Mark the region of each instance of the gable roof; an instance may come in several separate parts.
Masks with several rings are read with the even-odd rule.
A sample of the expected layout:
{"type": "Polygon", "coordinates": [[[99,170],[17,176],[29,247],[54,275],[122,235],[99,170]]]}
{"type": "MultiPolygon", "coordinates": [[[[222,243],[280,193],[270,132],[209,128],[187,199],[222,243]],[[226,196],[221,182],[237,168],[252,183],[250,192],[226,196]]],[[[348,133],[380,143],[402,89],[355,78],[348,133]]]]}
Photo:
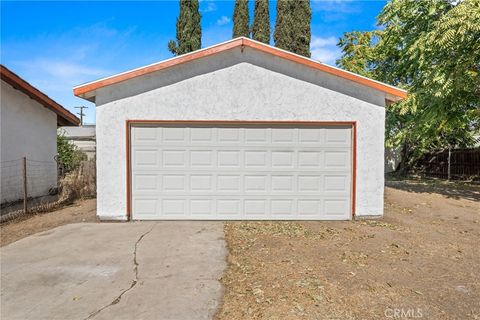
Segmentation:
{"type": "Polygon", "coordinates": [[[154,72],[204,57],[211,56],[230,49],[238,47],[247,47],[301,64],[311,68],[319,70],[375,89],[383,92],[389,96],[390,100],[397,101],[403,99],[407,96],[407,91],[357,74],[335,67],[320,62],[297,54],[293,53],[250,39],[244,37],[240,37],[206,48],[198,50],[149,65],[121,73],[77,86],[73,88],[74,95],[85,99],[91,97],[95,96],[94,90],[111,85],[154,72]]]}
{"type": "Polygon", "coordinates": [[[3,65],[0,65],[0,71],[1,79],[10,85],[15,89],[19,90],[28,96],[32,99],[35,100],[45,107],[57,114],[57,125],[64,126],[79,126],[80,120],[76,116],[59,104],[50,98],[45,94],[33,86],[16,74],[7,68],[3,65]]]}

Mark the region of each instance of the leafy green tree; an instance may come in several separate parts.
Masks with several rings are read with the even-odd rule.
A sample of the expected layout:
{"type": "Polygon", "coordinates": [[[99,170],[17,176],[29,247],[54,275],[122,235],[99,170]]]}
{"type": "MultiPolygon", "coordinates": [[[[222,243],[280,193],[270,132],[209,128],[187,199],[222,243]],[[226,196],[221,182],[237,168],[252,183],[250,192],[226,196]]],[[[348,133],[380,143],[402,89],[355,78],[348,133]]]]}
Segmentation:
{"type": "Polygon", "coordinates": [[[381,31],[368,31],[366,32],[354,31],[345,33],[339,41],[338,46],[342,48],[342,57],[335,62],[342,68],[361,75],[372,78],[376,77],[376,74],[374,74],[375,64],[377,60],[377,53],[374,46],[376,41],[378,41],[378,37],[381,35],[381,31]]]}
{"type": "Polygon", "coordinates": [[[269,8],[269,4],[268,0],[255,0],[254,13],[254,17],[252,27],[252,37],[253,39],[264,43],[269,44],[270,40],[270,23],[269,8]]]}
{"type": "Polygon", "coordinates": [[[310,1],[308,0],[297,1],[283,0],[279,0],[277,3],[277,12],[274,36],[275,46],[291,52],[310,57],[311,25],[311,16],[310,1]]]}
{"type": "Polygon", "coordinates": [[[61,166],[63,166],[65,173],[67,173],[75,169],[80,165],[81,161],[86,160],[87,158],[86,154],[80,151],[76,146],[66,139],[64,135],[60,134],[57,134],[57,160],[61,166]]]}
{"type": "Polygon", "coordinates": [[[201,48],[201,26],[200,24],[201,16],[199,12],[199,0],[180,0],[180,13],[176,23],[176,41],[170,40],[168,44],[168,49],[176,56],[197,50],[201,48]]]}
{"type": "Polygon", "coordinates": [[[387,107],[386,132],[386,145],[392,147],[403,147],[403,157],[400,169],[405,173],[423,153],[453,147],[467,147],[473,144],[475,135],[480,134],[480,0],[465,0],[456,4],[446,0],[393,0],[385,6],[378,18],[378,24],[382,27],[383,31],[346,33],[339,43],[344,55],[336,62],[341,67],[409,90],[409,97],[401,102],[387,107]]]}
{"type": "Polygon", "coordinates": [[[248,0],[236,0],[234,5],[233,22],[233,29],[232,36],[233,38],[242,37],[250,37],[249,16],[248,4],[248,0]]]}

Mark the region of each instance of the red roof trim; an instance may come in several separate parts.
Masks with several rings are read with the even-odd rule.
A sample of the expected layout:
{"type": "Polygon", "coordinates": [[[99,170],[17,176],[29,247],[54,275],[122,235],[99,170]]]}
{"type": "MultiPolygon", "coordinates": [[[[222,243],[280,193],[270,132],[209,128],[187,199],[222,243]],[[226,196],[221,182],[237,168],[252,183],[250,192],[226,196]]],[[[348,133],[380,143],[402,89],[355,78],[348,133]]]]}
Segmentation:
{"type": "Polygon", "coordinates": [[[21,91],[32,99],[35,100],[45,107],[49,109],[57,114],[57,122],[59,125],[70,126],[79,126],[80,120],[76,116],[59,104],[50,98],[42,92],[31,85],[26,81],[10,70],[3,65],[0,65],[0,71],[1,79],[12,86],[12,87],[21,91]]]}
{"type": "Polygon", "coordinates": [[[210,56],[220,52],[241,46],[248,47],[286,59],[333,75],[347,79],[352,81],[378,90],[391,95],[399,99],[404,99],[407,95],[407,91],[337,68],[327,65],[317,61],[262,43],[249,39],[241,37],[207,48],[196,51],[147,66],[129,71],[82,85],[78,86],[73,89],[75,95],[80,97],[85,94],[106,86],[111,85],[140,76],[204,57],[210,56]]]}

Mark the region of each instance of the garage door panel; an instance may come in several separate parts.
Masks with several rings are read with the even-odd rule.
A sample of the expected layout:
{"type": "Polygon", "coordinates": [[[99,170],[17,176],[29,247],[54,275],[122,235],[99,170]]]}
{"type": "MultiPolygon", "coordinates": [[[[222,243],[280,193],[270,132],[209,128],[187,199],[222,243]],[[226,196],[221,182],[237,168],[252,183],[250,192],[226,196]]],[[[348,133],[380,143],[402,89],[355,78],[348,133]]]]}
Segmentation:
{"type": "Polygon", "coordinates": [[[240,168],[241,151],[231,150],[218,150],[217,153],[217,166],[220,168],[226,168],[230,169],[235,168],[240,168]]]}
{"type": "Polygon", "coordinates": [[[168,150],[169,149],[162,151],[162,153],[163,167],[168,168],[183,168],[187,167],[187,154],[186,150],[178,149],[172,149],[168,150]]]}
{"type": "Polygon", "coordinates": [[[145,192],[149,192],[149,191],[157,195],[160,190],[159,182],[158,179],[158,175],[154,174],[142,174],[136,173],[133,177],[133,183],[132,185],[133,189],[138,191],[145,192]]]}
{"type": "Polygon", "coordinates": [[[324,152],[324,169],[331,170],[329,169],[338,170],[348,170],[348,169],[350,165],[350,155],[348,151],[342,151],[328,150],[324,152]]]}
{"type": "Polygon", "coordinates": [[[240,192],[241,190],[241,176],[239,175],[217,175],[217,182],[216,187],[217,185],[216,191],[221,192],[240,192]]]}
{"type": "Polygon", "coordinates": [[[142,217],[142,219],[146,217],[156,217],[158,212],[157,207],[157,199],[155,198],[151,198],[149,199],[134,199],[133,201],[132,208],[138,217],[142,217]]]}
{"type": "Polygon", "coordinates": [[[240,141],[240,135],[241,131],[236,128],[217,128],[217,139],[219,143],[224,144],[231,144],[236,142],[239,143],[240,141]]]}
{"type": "Polygon", "coordinates": [[[324,138],[323,140],[324,135],[322,131],[315,128],[309,127],[311,128],[299,128],[298,131],[298,142],[302,144],[303,145],[311,145],[318,146],[318,145],[323,143],[324,138]]]}
{"type": "Polygon", "coordinates": [[[338,198],[326,198],[324,201],[324,205],[323,212],[328,216],[343,216],[347,213],[349,212],[349,203],[346,199],[338,198]]]}
{"type": "Polygon", "coordinates": [[[184,151],[189,153],[190,164],[189,162],[189,164],[191,169],[200,168],[198,167],[205,168],[213,168],[214,166],[215,160],[214,162],[215,151],[213,150],[191,150],[190,152],[186,151],[184,151]]]}
{"type": "Polygon", "coordinates": [[[189,131],[181,127],[168,127],[162,129],[162,135],[163,139],[162,142],[167,144],[170,143],[174,143],[174,144],[186,142],[189,131]]]}
{"type": "Polygon", "coordinates": [[[336,147],[341,146],[345,146],[349,147],[350,145],[351,139],[351,135],[349,131],[344,129],[345,128],[339,127],[341,128],[329,128],[331,129],[325,131],[325,142],[326,146],[332,146],[336,147]]]}
{"type": "Polygon", "coordinates": [[[297,135],[297,131],[290,128],[272,128],[271,131],[271,142],[274,144],[289,144],[297,142],[296,139],[297,135]]]}
{"type": "Polygon", "coordinates": [[[349,219],[351,214],[351,127],[340,127],[331,132],[332,127],[246,126],[222,126],[214,127],[190,125],[185,126],[161,125],[155,126],[132,126],[132,213],[134,219],[275,219],[283,220],[300,219],[349,219]]]}
{"type": "Polygon", "coordinates": [[[186,197],[164,195],[164,199],[141,198],[133,200],[133,209],[135,213],[135,219],[199,219],[197,218],[216,220],[232,219],[236,220],[249,219],[290,220],[301,219],[316,220],[321,219],[338,220],[347,219],[350,213],[349,202],[343,198],[337,197],[322,199],[312,196],[299,199],[291,199],[284,195],[268,200],[263,196],[250,196],[243,199],[233,199],[231,195],[218,195],[210,195],[210,199],[205,199],[205,196],[184,198],[186,197]]]}
{"type": "Polygon", "coordinates": [[[210,143],[214,140],[213,137],[214,133],[212,128],[190,128],[190,141],[193,143],[210,143]]]}
{"type": "Polygon", "coordinates": [[[324,186],[323,190],[328,193],[337,192],[349,193],[350,181],[350,176],[346,175],[328,174],[327,173],[324,177],[324,186]]]}
{"type": "Polygon", "coordinates": [[[213,192],[215,189],[214,179],[215,179],[214,175],[210,174],[191,174],[190,177],[190,190],[188,190],[195,193],[202,192],[213,192]]]}
{"type": "Polygon", "coordinates": [[[244,175],[244,191],[247,193],[251,192],[253,193],[257,193],[268,192],[269,190],[269,186],[271,185],[269,182],[269,176],[260,174],[255,174],[257,175],[244,175]]]}
{"type": "Polygon", "coordinates": [[[146,141],[146,143],[150,143],[153,141],[157,141],[158,139],[158,134],[159,130],[158,128],[144,127],[137,127],[133,133],[132,131],[132,140],[137,143],[136,144],[146,141]]]}
{"type": "Polygon", "coordinates": [[[150,169],[153,167],[159,166],[160,163],[158,154],[158,150],[154,149],[149,149],[139,148],[133,150],[133,164],[137,167],[143,167],[141,166],[147,167],[150,169]]]}
{"type": "Polygon", "coordinates": [[[244,169],[265,169],[267,168],[268,158],[268,153],[267,151],[259,150],[247,150],[243,152],[245,161],[244,162],[244,169]]]}

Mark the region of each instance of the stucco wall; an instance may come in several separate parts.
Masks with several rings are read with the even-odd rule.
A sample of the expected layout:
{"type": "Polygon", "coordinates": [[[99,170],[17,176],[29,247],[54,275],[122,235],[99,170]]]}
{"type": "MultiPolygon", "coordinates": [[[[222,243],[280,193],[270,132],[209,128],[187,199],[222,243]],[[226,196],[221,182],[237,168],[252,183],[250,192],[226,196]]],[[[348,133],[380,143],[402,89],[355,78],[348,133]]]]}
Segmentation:
{"type": "Polygon", "coordinates": [[[28,161],[27,171],[30,178],[28,184],[29,196],[35,197],[47,194],[50,188],[57,186],[57,171],[54,158],[57,153],[56,140],[57,115],[3,81],[1,81],[1,110],[0,114],[1,134],[1,202],[18,200],[23,197],[22,164],[21,158],[27,157],[28,161]]]}
{"type": "Polygon", "coordinates": [[[97,214],[104,219],[126,219],[126,158],[125,123],[126,119],[145,120],[284,120],[309,121],[357,121],[357,196],[356,215],[383,215],[384,155],[384,122],[385,118],[384,97],[382,93],[306,67],[245,48],[243,54],[238,48],[215,56],[198,60],[98,90],[96,98],[97,106],[97,214]]]}

